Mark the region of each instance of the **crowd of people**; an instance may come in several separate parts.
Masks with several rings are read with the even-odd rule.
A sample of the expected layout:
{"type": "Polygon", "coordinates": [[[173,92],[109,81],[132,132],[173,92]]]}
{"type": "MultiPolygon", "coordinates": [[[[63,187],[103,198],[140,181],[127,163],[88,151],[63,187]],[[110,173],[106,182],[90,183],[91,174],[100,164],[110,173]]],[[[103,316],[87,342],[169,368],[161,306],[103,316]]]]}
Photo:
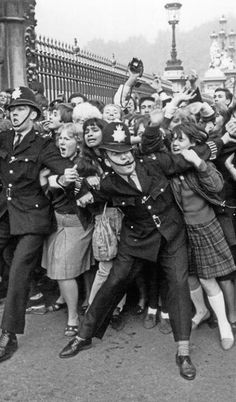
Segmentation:
{"type": "Polygon", "coordinates": [[[125,310],[130,307],[127,301],[130,291],[135,300],[131,307],[134,315],[143,315],[143,325],[147,330],[156,327],[164,334],[173,333],[177,348],[176,360],[181,376],[189,381],[196,377],[196,369],[190,358],[190,333],[205,322],[219,330],[219,344],[224,351],[233,348],[236,328],[235,278],[236,268],[236,195],[235,191],[236,171],[236,100],[227,88],[217,88],[211,102],[205,102],[197,85],[196,72],[190,74],[183,90],[170,96],[164,90],[157,76],[151,84],[153,95],[140,97],[135,90],[140,74],[130,70],[128,80],[118,88],[112,103],[106,104],[97,99],[89,99],[79,92],[71,94],[67,101],[63,95],[48,103],[41,83],[32,83],[30,88],[21,86],[12,90],[0,90],[0,249],[1,253],[0,286],[5,289],[0,341],[0,362],[10,358],[18,348],[16,335],[24,333],[26,313],[54,313],[67,307],[67,321],[63,334],[71,339],[59,353],[59,358],[69,358],[90,347],[94,336],[102,338],[109,324],[116,330],[123,330],[125,323],[125,310]],[[43,288],[36,283],[46,277],[56,291],[57,298],[46,306],[43,288]]]}

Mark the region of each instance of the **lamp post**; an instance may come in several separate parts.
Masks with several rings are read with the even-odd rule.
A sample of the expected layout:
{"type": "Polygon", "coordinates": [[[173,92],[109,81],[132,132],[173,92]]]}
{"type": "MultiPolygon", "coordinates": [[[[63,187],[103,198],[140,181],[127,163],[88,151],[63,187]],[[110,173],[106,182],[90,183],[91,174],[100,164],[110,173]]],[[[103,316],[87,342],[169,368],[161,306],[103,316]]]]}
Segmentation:
{"type": "Polygon", "coordinates": [[[182,4],[178,2],[174,2],[172,3],[168,3],[164,6],[167,11],[168,17],[168,22],[171,26],[172,30],[172,42],[171,55],[171,59],[167,61],[167,65],[165,69],[165,71],[183,71],[182,61],[178,59],[177,60],[176,39],[176,35],[175,30],[177,25],[179,21],[180,8],[182,7],[182,4]]]}

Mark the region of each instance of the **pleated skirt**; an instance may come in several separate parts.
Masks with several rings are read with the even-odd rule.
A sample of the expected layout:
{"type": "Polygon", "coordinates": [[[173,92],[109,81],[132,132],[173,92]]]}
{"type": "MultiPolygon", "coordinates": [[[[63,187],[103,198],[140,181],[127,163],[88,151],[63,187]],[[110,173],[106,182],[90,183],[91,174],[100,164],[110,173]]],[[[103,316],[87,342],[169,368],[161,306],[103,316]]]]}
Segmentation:
{"type": "Polygon", "coordinates": [[[206,279],[220,277],[224,276],[236,271],[236,269],[233,258],[222,229],[217,219],[215,218],[205,224],[187,225],[187,229],[189,244],[188,243],[189,257],[189,274],[195,274],[201,278],[206,279]]]}

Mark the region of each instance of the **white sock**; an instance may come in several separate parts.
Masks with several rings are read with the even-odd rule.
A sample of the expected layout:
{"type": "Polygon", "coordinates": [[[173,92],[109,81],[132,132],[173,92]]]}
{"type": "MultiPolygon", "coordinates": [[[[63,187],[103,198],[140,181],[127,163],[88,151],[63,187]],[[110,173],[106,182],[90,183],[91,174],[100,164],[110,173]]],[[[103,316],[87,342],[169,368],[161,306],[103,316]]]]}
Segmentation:
{"type": "Polygon", "coordinates": [[[157,313],[157,309],[154,309],[150,307],[148,307],[148,309],[147,313],[150,314],[156,315],[157,313]]]}
{"type": "Polygon", "coordinates": [[[203,293],[202,287],[200,285],[199,287],[195,289],[190,291],[191,297],[191,299],[194,305],[196,312],[193,318],[193,321],[197,323],[201,321],[202,317],[206,314],[208,310],[205,303],[203,293]]]}
{"type": "Polygon", "coordinates": [[[222,291],[220,291],[217,295],[213,296],[208,296],[208,299],[211,306],[216,315],[218,322],[218,323],[221,339],[226,338],[234,339],[231,327],[226,316],[225,305],[224,299],[222,291]]]}

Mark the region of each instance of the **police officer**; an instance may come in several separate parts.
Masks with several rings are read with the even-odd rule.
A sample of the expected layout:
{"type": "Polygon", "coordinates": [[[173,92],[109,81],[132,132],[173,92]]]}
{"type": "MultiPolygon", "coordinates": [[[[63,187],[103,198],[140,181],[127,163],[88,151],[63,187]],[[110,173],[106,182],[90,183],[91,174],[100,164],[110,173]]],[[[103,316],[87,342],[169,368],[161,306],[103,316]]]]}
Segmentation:
{"type": "Polygon", "coordinates": [[[74,356],[80,351],[91,346],[91,340],[92,336],[102,337],[108,324],[112,312],[123,295],[135,269],[134,259],[139,258],[156,262],[157,258],[166,273],[169,288],[168,295],[168,310],[175,340],[177,344],[177,350],[176,361],[179,367],[181,376],[188,380],[193,380],[197,372],[189,357],[189,340],[191,328],[191,304],[188,283],[188,265],[184,222],[173,196],[167,177],[163,174],[163,170],[171,174],[187,168],[187,164],[182,157],[164,156],[160,167],[157,160],[146,162],[142,159],[138,160],[134,158],[131,147],[129,129],[122,123],[109,123],[103,131],[103,142],[101,146],[103,150],[106,164],[113,170],[101,182],[100,193],[94,193],[95,197],[111,202],[115,206],[120,208],[124,214],[120,239],[119,251],[107,280],[100,289],[86,314],[78,335],[60,353],[60,358],[66,358],[74,356]]]}
{"type": "Polygon", "coordinates": [[[16,246],[10,269],[8,290],[1,324],[2,332],[0,339],[0,362],[11,357],[17,348],[17,341],[16,334],[23,334],[25,325],[25,312],[29,291],[30,276],[37,263],[45,235],[49,234],[52,228],[52,213],[49,201],[44,194],[41,188],[39,178],[40,171],[45,167],[58,175],[58,180],[61,185],[67,185],[74,179],[75,169],[71,168],[71,163],[62,157],[51,139],[42,137],[34,131],[34,121],[41,116],[41,111],[35,100],[34,94],[29,88],[21,86],[13,90],[11,103],[8,108],[13,129],[0,133],[0,178],[3,187],[0,196],[0,254],[12,238],[16,238],[16,246]]]}

